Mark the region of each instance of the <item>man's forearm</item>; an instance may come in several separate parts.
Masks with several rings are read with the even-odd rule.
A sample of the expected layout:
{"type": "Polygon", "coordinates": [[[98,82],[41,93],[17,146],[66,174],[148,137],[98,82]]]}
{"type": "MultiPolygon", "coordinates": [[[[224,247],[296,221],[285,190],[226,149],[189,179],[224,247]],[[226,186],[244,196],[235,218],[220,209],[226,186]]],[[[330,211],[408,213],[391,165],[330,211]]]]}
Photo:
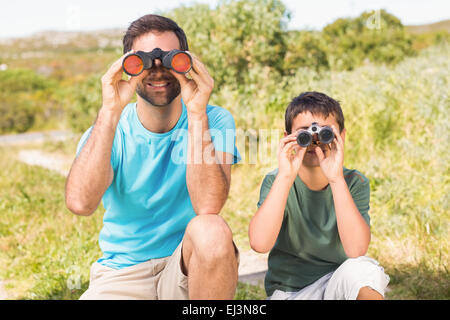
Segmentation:
{"type": "Polygon", "coordinates": [[[120,116],[102,107],[99,113],[89,138],[73,164],[66,182],[66,202],[67,206],[72,212],[82,215],[89,215],[95,210],[100,202],[101,198],[111,182],[112,170],[110,162],[113,142],[116,128],[120,116]]]}
{"type": "Polygon", "coordinates": [[[338,231],[344,250],[348,257],[358,257],[366,254],[370,240],[370,231],[369,227],[356,206],[354,202],[345,180],[343,178],[330,184],[332,190],[336,215],[338,231]]]}
{"type": "Polygon", "coordinates": [[[193,207],[197,214],[218,214],[222,208],[227,198],[229,190],[230,184],[224,171],[220,163],[218,163],[213,143],[209,132],[208,119],[206,113],[199,115],[189,115],[188,120],[189,124],[188,129],[188,159],[186,177],[187,185],[193,207]]]}

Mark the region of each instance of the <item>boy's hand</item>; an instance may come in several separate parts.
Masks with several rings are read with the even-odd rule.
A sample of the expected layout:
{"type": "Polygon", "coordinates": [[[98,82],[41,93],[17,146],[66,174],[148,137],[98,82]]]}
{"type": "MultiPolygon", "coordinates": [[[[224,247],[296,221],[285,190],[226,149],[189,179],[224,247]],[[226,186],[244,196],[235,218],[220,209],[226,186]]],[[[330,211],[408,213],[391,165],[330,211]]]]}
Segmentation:
{"type": "Polygon", "coordinates": [[[320,166],[324,174],[327,178],[330,183],[336,182],[343,177],[343,171],[344,149],[344,142],[341,136],[333,124],[332,127],[335,137],[333,141],[329,145],[331,150],[328,156],[326,158],[320,147],[316,147],[315,150],[317,156],[319,160],[320,166]]]}
{"type": "Polygon", "coordinates": [[[304,156],[306,152],[306,148],[302,148],[297,142],[297,131],[280,140],[278,154],[279,170],[278,174],[283,177],[287,178],[294,181],[299,171],[301,165],[303,161],[304,156]]]}

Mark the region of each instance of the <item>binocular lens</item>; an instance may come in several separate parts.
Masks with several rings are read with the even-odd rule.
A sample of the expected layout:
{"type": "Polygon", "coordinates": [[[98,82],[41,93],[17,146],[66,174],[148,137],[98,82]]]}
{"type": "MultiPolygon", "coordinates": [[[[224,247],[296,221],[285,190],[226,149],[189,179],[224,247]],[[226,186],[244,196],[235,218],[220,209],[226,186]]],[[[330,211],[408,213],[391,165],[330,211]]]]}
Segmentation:
{"type": "Polygon", "coordinates": [[[334,134],[332,130],[325,128],[326,129],[322,129],[319,134],[319,138],[322,143],[328,144],[332,142],[334,138],[334,134]]]}
{"type": "Polygon", "coordinates": [[[297,137],[297,142],[300,146],[305,147],[309,146],[312,141],[312,136],[307,132],[301,132],[297,137]]]}
{"type": "Polygon", "coordinates": [[[142,72],[144,68],[144,64],[142,59],[138,56],[133,54],[128,56],[127,56],[123,62],[123,68],[126,73],[132,76],[134,76],[138,75],[142,72]]]}
{"type": "Polygon", "coordinates": [[[189,55],[185,53],[181,52],[179,52],[173,56],[171,63],[173,70],[179,73],[187,73],[191,68],[191,60],[189,55]]]}

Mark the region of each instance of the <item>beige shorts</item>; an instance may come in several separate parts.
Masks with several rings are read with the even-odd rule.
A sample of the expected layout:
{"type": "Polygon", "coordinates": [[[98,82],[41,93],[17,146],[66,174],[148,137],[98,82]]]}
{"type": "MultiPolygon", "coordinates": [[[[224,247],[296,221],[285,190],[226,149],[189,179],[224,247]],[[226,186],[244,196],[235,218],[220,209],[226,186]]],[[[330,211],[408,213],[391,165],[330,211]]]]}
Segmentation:
{"type": "MultiPolygon", "coordinates": [[[[129,300],[133,299],[144,300],[186,300],[189,298],[188,293],[188,279],[181,269],[182,253],[182,241],[171,256],[157,259],[152,259],[136,265],[120,269],[115,269],[102,265],[97,262],[92,264],[90,272],[90,281],[89,288],[81,295],[80,300],[129,300]]],[[[233,243],[239,264],[239,252],[233,241],[233,243]]]]}
{"type": "Polygon", "coordinates": [[[120,300],[131,299],[149,300],[164,299],[188,299],[188,287],[187,276],[181,271],[181,263],[182,241],[171,256],[157,259],[152,259],[136,265],[120,269],[115,269],[102,265],[97,262],[92,264],[90,272],[90,282],[88,290],[81,295],[80,300],[99,300],[116,299],[120,300]]]}

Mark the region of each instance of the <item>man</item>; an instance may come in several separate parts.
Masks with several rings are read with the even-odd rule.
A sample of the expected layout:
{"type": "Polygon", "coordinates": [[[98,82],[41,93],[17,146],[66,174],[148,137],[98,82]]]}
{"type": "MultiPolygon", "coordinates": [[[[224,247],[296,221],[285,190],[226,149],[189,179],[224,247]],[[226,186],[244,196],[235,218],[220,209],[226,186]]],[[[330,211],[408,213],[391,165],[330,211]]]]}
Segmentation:
{"type": "MultiPolygon", "coordinates": [[[[151,68],[127,81],[122,79],[122,62],[126,54],[114,63],[102,78],[103,103],[94,125],[81,137],[76,157],[66,182],[66,205],[75,214],[88,216],[94,212],[102,198],[106,210],[98,242],[104,255],[92,265],[89,288],[80,299],[233,299],[237,282],[238,252],[232,240],[232,231],[219,215],[228,195],[231,179],[231,165],[239,161],[240,157],[234,142],[234,120],[230,113],[222,108],[208,105],[214,82],[204,65],[191,53],[193,64],[188,78],[164,67],[159,59],[155,59],[151,68]],[[137,103],[129,103],[136,90],[137,103]]],[[[131,24],[123,39],[124,53],[141,51],[150,52],[157,47],[167,52],[173,49],[189,50],[185,34],[173,20],[157,15],[145,15],[131,24]]]]}

